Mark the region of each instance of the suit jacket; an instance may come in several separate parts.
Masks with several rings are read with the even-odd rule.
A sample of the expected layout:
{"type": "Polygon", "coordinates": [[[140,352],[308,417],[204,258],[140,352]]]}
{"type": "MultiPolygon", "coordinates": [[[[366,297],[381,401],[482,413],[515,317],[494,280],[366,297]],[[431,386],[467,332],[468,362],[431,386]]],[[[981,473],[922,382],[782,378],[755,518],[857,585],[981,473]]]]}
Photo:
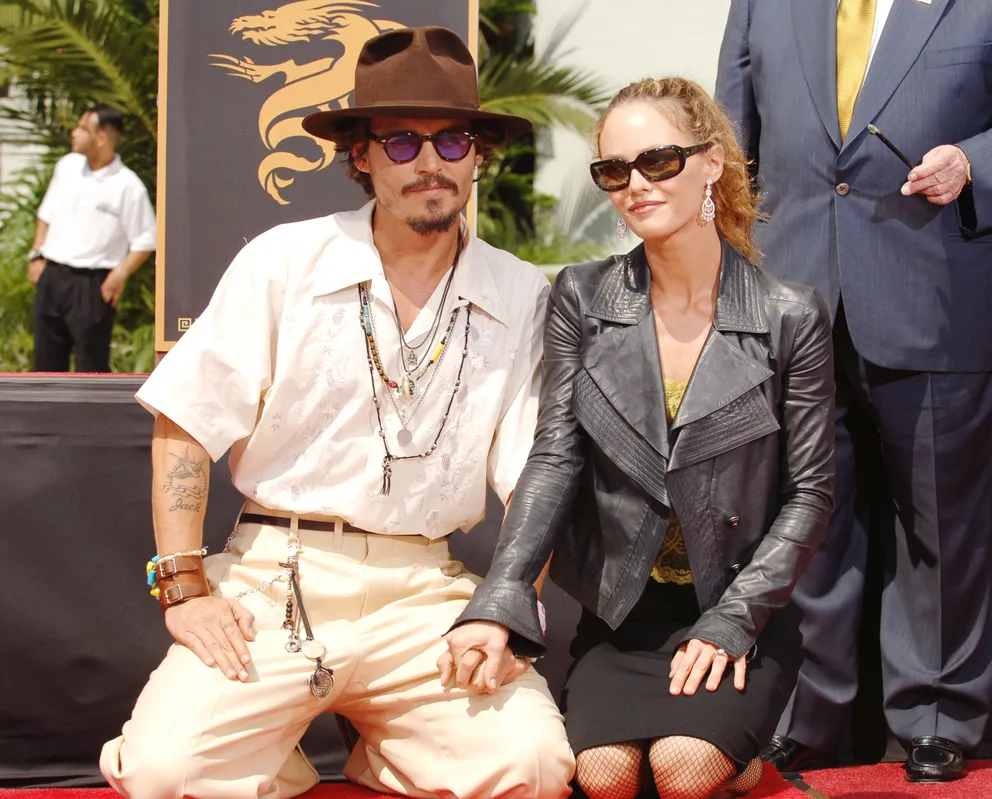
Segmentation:
{"type": "Polygon", "coordinates": [[[541,406],[535,442],[515,490],[490,571],[457,623],[483,619],[499,622],[515,633],[510,643],[517,654],[540,654],[544,647],[533,584],[553,550],[550,577],[582,604],[615,629],[638,601],[658,552],[673,508],[680,520],[702,615],[688,637],[709,641],[740,657],[752,647],[771,612],[785,604],[828,525],[833,493],[833,367],[828,312],[813,289],[787,284],[750,264],[725,242],[714,322],[673,423],[667,425],[660,358],[650,297],[650,275],[642,244],[629,255],[562,270],[551,294],[545,344],[541,406]]]}
{"type": "Polygon", "coordinates": [[[716,96],[739,125],[742,143],[754,161],[768,222],[759,224],[755,237],[770,272],[817,287],[835,311],[841,296],[854,345],[864,358],[883,367],[924,371],[992,372],[992,2],[971,0],[895,0],[857,101],[847,139],[841,143],[836,102],[836,0],[733,0],[719,63],[716,96]],[[865,129],[872,122],[915,163],[938,144],[958,144],[972,162],[973,183],[954,204],[941,208],[920,196],[904,197],[899,192],[910,170],[865,129]]]}

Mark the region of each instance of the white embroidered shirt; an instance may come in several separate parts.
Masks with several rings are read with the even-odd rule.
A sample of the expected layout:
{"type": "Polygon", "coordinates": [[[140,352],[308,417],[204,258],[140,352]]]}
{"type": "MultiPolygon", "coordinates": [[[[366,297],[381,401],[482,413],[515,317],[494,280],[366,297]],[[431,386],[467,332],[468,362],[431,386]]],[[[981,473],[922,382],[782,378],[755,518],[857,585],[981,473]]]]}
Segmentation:
{"type": "MultiPolygon", "coordinates": [[[[466,233],[466,242],[440,317],[441,337],[456,304],[462,307],[436,375],[408,427],[414,438],[408,446],[399,444],[400,418],[378,375],[371,379],[357,286],[369,280],[376,336],[387,376],[399,381],[400,345],[391,295],[371,233],[371,202],[358,211],[278,226],[258,236],[239,253],[221,280],[207,308],[149,377],[136,398],[153,413],[163,413],[191,434],[216,461],[229,449],[232,480],[240,491],[263,506],[299,513],[334,515],[370,532],[440,537],[458,528],[466,531],[484,517],[487,480],[505,504],[528,456],[536,423],[548,281],[537,268],[466,233]],[[465,340],[466,306],[472,306],[468,345],[461,381],[436,452],[425,459],[393,463],[389,496],[381,494],[384,448],[371,395],[373,381],[379,394],[386,441],[393,455],[416,455],[431,447],[452,394],[465,340]]],[[[443,293],[445,276],[406,334],[411,342],[428,333],[443,293]]],[[[399,411],[409,415],[413,401],[394,396],[399,411]]],[[[423,392],[431,374],[417,383],[423,392]]]]}

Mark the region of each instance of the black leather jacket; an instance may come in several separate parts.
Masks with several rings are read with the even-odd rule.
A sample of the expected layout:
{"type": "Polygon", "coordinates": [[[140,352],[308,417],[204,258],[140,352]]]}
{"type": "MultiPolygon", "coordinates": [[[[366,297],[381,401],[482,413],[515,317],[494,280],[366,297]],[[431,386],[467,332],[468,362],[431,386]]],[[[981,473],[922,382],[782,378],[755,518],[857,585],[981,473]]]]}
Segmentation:
{"type": "Polygon", "coordinates": [[[490,619],[511,629],[511,646],[518,655],[541,655],[544,650],[533,583],[553,551],[550,577],[584,606],[616,629],[640,597],[660,548],[672,508],[680,519],[702,615],[686,637],[709,641],[738,658],[748,653],[771,613],[787,604],[795,585],[825,533],[833,505],[834,377],[829,314],[819,294],[811,288],[786,283],[750,263],[725,242],[714,321],[673,424],[667,426],[660,359],[649,292],[650,274],[642,247],[601,262],[567,268],[558,276],[549,300],[540,412],[535,442],[515,490],[489,573],[456,623],[490,619]]]}

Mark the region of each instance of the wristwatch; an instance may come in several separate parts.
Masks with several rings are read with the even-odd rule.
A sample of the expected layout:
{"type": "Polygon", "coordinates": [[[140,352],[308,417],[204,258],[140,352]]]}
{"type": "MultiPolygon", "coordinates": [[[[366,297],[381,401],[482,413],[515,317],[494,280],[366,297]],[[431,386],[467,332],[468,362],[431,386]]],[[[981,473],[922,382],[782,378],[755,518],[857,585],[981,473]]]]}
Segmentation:
{"type": "Polygon", "coordinates": [[[28,253],[28,259],[30,263],[36,260],[44,259],[44,256],[40,249],[31,249],[28,253]]]}

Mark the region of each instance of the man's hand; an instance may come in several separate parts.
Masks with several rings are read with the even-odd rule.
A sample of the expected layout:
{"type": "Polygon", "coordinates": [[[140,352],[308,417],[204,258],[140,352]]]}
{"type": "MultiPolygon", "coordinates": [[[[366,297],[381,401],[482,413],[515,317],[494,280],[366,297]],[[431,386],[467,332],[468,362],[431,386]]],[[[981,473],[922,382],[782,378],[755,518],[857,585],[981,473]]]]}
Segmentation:
{"type": "Polygon", "coordinates": [[[708,671],[710,676],[706,679],[705,687],[707,691],[713,692],[717,690],[728,663],[734,663],[734,686],[739,691],[743,691],[746,683],[746,658],[734,660],[723,650],[708,642],[693,639],[680,647],[673,658],[670,670],[670,694],[692,696],[699,687],[708,671]]]}
{"type": "Polygon", "coordinates": [[[214,597],[200,597],[169,608],[165,613],[165,622],[168,630],[175,640],[191,649],[207,666],[220,668],[229,679],[247,682],[249,675],[244,667],[252,661],[246,643],[254,640],[254,616],[237,600],[214,597]]]}
{"type": "Polygon", "coordinates": [[[32,287],[36,288],[47,263],[44,258],[39,258],[29,262],[28,269],[28,280],[32,287]]]}
{"type": "Polygon", "coordinates": [[[457,686],[462,689],[473,688],[484,693],[493,693],[502,685],[511,682],[525,672],[530,664],[530,660],[515,657],[507,645],[509,631],[501,625],[484,621],[463,624],[444,636],[449,648],[437,661],[443,687],[457,686]]]}
{"type": "Polygon", "coordinates": [[[941,145],[928,152],[919,165],[913,168],[901,190],[902,195],[923,194],[930,203],[941,206],[947,205],[956,200],[966,184],[967,178],[968,159],[962,150],[954,145],[941,145]]]}
{"type": "Polygon", "coordinates": [[[121,269],[117,268],[110,271],[100,287],[101,295],[104,302],[116,308],[125,286],[127,277],[121,269]]]}

